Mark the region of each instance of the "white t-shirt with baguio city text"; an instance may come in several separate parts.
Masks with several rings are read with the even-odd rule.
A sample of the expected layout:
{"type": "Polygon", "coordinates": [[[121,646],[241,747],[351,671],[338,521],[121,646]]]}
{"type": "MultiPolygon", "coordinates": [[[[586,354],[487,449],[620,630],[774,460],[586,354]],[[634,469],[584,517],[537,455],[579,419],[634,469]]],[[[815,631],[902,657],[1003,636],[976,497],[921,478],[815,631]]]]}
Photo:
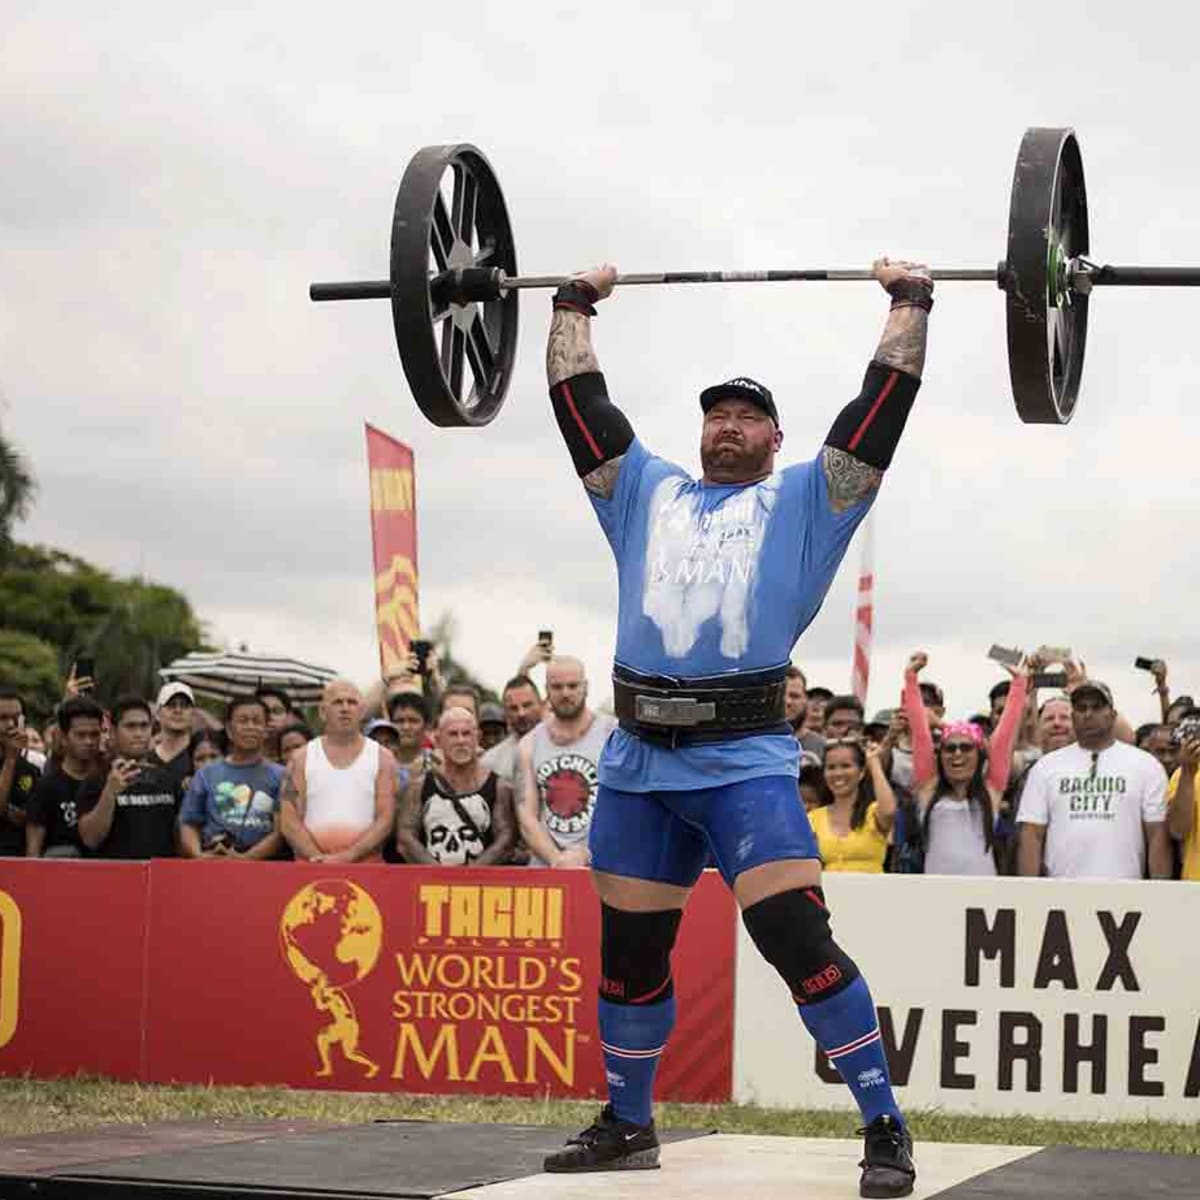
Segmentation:
{"type": "Polygon", "coordinates": [[[1046,826],[1044,862],[1046,874],[1052,877],[1141,879],[1145,868],[1145,841],[1143,822],[1156,823],[1166,820],[1166,774],[1154,756],[1121,741],[1097,752],[1073,744],[1044,755],[1030,768],[1019,806],[1019,821],[1046,826]]]}

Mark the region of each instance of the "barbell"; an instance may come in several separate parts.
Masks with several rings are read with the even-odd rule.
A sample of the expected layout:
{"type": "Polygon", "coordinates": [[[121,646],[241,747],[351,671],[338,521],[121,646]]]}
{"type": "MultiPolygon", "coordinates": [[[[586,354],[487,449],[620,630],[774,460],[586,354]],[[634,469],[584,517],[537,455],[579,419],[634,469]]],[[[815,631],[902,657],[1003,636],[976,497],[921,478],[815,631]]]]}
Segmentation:
{"type": "MultiPolygon", "coordinates": [[[[517,346],[519,290],[558,287],[569,275],[519,276],[512,229],[499,181],[486,157],[474,146],[462,143],[424,147],[412,157],[398,188],[392,223],[389,280],[311,284],[311,300],[390,299],[397,348],[413,397],[425,416],[438,426],[482,426],[500,410],[512,378],[517,346]]],[[[1019,419],[1027,423],[1066,424],[1074,414],[1081,381],[1090,293],[1097,286],[1200,286],[1200,268],[1102,266],[1090,261],[1086,191],[1079,145],[1072,129],[1033,127],[1022,138],[1013,175],[1005,258],[994,268],[932,269],[937,282],[990,282],[1005,292],[1009,372],[1019,419]]],[[[759,271],[687,271],[620,275],[617,286],[662,284],[862,281],[874,278],[869,270],[776,269],[759,271]]]]}

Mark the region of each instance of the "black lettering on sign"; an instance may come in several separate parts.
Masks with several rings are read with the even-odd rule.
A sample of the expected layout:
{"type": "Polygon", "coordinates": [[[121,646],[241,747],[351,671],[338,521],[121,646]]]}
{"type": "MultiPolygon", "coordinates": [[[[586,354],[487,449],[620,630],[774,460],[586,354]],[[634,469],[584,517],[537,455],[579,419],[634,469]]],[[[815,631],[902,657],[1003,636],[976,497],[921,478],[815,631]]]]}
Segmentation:
{"type": "Polygon", "coordinates": [[[1184,1098],[1195,1098],[1200,1096],[1200,1022],[1198,1022],[1192,1049],[1189,1069],[1187,1075],[1184,1088],[1184,1098]]]}
{"type": "Polygon", "coordinates": [[[1162,1096],[1165,1090],[1162,1081],[1150,1080],[1145,1077],[1145,1069],[1158,1061],[1159,1053],[1157,1049],[1147,1046],[1145,1040],[1147,1034],[1164,1031],[1166,1023],[1164,1018],[1155,1016],[1135,1016],[1129,1018],[1129,1032],[1128,1095],[1133,1096],[1162,1096]]]}
{"type": "Polygon", "coordinates": [[[998,1078],[998,1089],[1004,1091],[1013,1091],[1014,1064],[1019,1060],[1025,1063],[1025,1091],[1034,1093],[1041,1091],[1042,1022],[1031,1012],[1004,1012],[999,1013],[998,1078]],[[1023,1034],[1018,1041],[1017,1033],[1023,1034]]]}
{"type": "Polygon", "coordinates": [[[1119,926],[1115,922],[1112,914],[1106,911],[1099,911],[1097,917],[1108,946],[1108,955],[1096,985],[1097,990],[1111,990],[1116,980],[1120,979],[1125,991],[1140,991],[1138,981],[1128,954],[1129,946],[1141,918],[1141,912],[1130,912],[1125,914],[1119,926]]]}
{"type": "Polygon", "coordinates": [[[1047,915],[1033,986],[1040,989],[1048,987],[1051,982],[1058,981],[1067,990],[1078,990],[1078,984],[1066,915],[1063,910],[1050,910],[1047,915]]]}
{"type": "Polygon", "coordinates": [[[912,1009],[907,1013],[901,1042],[897,1046],[893,1017],[889,1007],[880,1007],[877,1011],[882,1041],[887,1059],[890,1079],[897,1086],[904,1086],[908,1084],[924,1010],[920,1008],[912,1009]]]}
{"type": "Polygon", "coordinates": [[[1000,987],[1013,988],[1015,981],[1015,909],[997,909],[994,923],[989,927],[986,912],[981,908],[967,908],[966,913],[964,981],[966,986],[980,986],[980,957],[990,960],[1000,956],[1000,987]]]}
{"type": "Polygon", "coordinates": [[[1068,1012],[1064,1018],[1063,1055],[1063,1093],[1073,1094],[1078,1092],[1080,1065],[1086,1062],[1090,1068],[1090,1090],[1093,1095],[1105,1094],[1107,1077],[1107,1015],[1093,1014],[1092,1019],[1091,1042],[1085,1044],[1080,1041],[1080,1015],[1068,1012]]]}
{"type": "Polygon", "coordinates": [[[975,1026],[979,1018],[975,1011],[947,1009],[942,1014],[940,1068],[940,1086],[949,1089],[974,1089],[976,1082],[974,1075],[958,1072],[956,1060],[970,1053],[970,1043],[958,1039],[959,1026],[975,1026]]]}

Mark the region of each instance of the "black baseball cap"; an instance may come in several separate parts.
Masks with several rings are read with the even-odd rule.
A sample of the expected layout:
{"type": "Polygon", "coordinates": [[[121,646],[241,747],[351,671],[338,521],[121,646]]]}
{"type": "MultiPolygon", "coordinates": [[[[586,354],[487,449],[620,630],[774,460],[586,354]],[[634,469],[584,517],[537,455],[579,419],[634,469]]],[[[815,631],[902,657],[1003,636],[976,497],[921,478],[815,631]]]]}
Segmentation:
{"type": "Polygon", "coordinates": [[[721,399],[736,398],[746,400],[762,410],[778,425],[779,416],[771,391],[764,385],[748,377],[736,377],[727,381],[706,388],[700,395],[700,404],[703,412],[707,413],[721,399]]]}

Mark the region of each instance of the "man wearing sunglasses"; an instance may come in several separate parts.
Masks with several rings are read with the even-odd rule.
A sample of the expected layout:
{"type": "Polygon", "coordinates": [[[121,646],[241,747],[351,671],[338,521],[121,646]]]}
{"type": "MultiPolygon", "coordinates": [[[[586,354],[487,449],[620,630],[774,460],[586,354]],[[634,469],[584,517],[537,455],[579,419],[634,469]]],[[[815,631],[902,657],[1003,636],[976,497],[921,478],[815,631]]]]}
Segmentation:
{"type": "Polygon", "coordinates": [[[780,413],[770,389],[742,375],[701,391],[700,480],[649,452],[610,398],[591,343],[589,319],[619,280],[609,265],[579,275],[555,293],[546,369],[557,424],[617,561],[620,594],[613,696],[619,724],[604,748],[589,848],[602,914],[599,1026],[610,1099],[597,1121],[544,1164],[554,1172],[652,1168],[659,1163],[650,1099],[656,1066],[675,1020],[670,957],[684,906],[710,855],[735,894],[751,939],[788,985],[802,1021],[842,1075],[863,1115],[866,1141],[860,1190],[863,1196],[905,1196],[913,1189],[912,1142],[891,1090],[872,997],[856,965],[833,940],[823,895],[817,846],[798,794],[799,745],[785,717],[786,670],[793,647],[820,608],[855,529],[866,514],[889,466],[920,383],[933,283],[923,266],[882,259],[873,274],[892,299],[887,323],[858,395],[835,419],[815,457],[780,470],[774,462],[783,442],[780,413]]]}

